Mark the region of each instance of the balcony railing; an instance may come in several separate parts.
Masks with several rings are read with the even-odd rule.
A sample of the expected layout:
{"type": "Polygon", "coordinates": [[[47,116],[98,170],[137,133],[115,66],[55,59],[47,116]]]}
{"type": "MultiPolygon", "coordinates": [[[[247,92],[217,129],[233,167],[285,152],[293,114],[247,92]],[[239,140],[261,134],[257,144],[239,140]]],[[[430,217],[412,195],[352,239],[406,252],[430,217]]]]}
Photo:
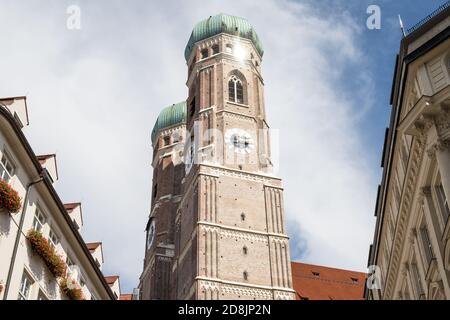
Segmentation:
{"type": "Polygon", "coordinates": [[[436,10],[431,13],[426,17],[407,30],[407,34],[410,34],[418,29],[429,21],[436,16],[445,10],[450,7],[450,0],[445,3],[437,8],[436,10]]]}

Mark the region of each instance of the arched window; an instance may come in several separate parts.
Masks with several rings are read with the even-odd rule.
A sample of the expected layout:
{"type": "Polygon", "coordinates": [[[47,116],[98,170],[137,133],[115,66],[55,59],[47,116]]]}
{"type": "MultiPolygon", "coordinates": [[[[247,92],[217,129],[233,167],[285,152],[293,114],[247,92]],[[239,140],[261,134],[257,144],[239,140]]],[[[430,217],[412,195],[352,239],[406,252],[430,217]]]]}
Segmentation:
{"type": "Polygon", "coordinates": [[[230,101],[243,104],[244,102],[244,90],[242,81],[237,77],[234,74],[230,79],[228,84],[229,94],[229,101],[230,101]]]}

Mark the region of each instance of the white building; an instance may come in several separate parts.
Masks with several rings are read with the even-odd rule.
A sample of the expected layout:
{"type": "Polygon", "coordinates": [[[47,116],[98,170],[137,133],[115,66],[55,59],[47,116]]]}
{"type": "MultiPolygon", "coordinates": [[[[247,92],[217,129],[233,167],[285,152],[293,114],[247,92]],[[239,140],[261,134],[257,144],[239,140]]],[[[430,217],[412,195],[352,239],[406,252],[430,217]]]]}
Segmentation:
{"type": "Polygon", "coordinates": [[[366,293],[367,299],[424,299],[431,300],[450,299],[450,211],[448,203],[450,196],[450,0],[412,28],[402,40],[395,71],[391,97],[392,107],[390,125],[387,131],[382,160],[383,176],[379,187],[375,214],[377,218],[374,241],[369,254],[369,263],[375,273],[370,277],[375,283],[369,283],[366,293]]]}
{"type": "Polygon", "coordinates": [[[120,294],[117,290],[119,284],[114,284],[115,294],[101,272],[103,257],[100,245],[90,251],[79,233],[83,223],[81,204],[71,203],[64,205],[53,187],[53,182],[59,179],[55,155],[36,156],[21,130],[29,124],[26,97],[0,99],[0,178],[8,182],[13,189],[17,191],[21,199],[21,207],[18,213],[10,213],[0,206],[0,299],[6,300],[23,299],[68,299],[70,295],[63,292],[60,286],[61,279],[65,277],[76,280],[74,287],[80,288],[84,299],[116,299],[120,294]],[[32,248],[31,242],[27,238],[27,233],[33,229],[39,231],[65,263],[67,270],[63,276],[56,277],[47,266],[42,255],[32,248]]]}

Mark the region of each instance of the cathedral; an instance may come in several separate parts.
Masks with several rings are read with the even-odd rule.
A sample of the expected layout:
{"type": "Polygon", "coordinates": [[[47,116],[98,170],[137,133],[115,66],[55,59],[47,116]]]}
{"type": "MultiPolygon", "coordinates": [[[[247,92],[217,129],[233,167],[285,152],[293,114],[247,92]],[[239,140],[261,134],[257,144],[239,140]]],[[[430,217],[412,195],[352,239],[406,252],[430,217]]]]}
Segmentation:
{"type": "Polygon", "coordinates": [[[188,99],[169,106],[160,112],[152,132],[153,156],[153,178],[151,211],[146,229],[147,235],[144,269],[140,281],[141,299],[294,299],[288,238],[286,233],[281,179],[273,175],[269,137],[264,101],[264,85],[261,69],[263,47],[254,29],[245,19],[219,13],[202,21],[194,27],[184,53],[188,68],[187,79],[188,99]]]}

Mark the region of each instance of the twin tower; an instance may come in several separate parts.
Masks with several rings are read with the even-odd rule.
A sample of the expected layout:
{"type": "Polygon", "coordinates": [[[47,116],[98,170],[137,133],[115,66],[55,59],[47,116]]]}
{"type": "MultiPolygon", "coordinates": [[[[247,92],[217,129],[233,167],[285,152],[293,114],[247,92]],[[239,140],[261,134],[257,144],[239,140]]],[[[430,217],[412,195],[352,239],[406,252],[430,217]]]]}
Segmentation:
{"type": "Polygon", "coordinates": [[[141,299],[294,299],[288,239],[286,233],[281,180],[271,174],[272,168],[269,135],[264,103],[264,84],[261,72],[262,46],[254,29],[246,20],[238,17],[220,14],[199,22],[193,30],[186,48],[188,99],[162,109],[152,132],[153,156],[153,177],[151,210],[146,228],[146,242],[144,266],[139,285],[141,299]]]}

